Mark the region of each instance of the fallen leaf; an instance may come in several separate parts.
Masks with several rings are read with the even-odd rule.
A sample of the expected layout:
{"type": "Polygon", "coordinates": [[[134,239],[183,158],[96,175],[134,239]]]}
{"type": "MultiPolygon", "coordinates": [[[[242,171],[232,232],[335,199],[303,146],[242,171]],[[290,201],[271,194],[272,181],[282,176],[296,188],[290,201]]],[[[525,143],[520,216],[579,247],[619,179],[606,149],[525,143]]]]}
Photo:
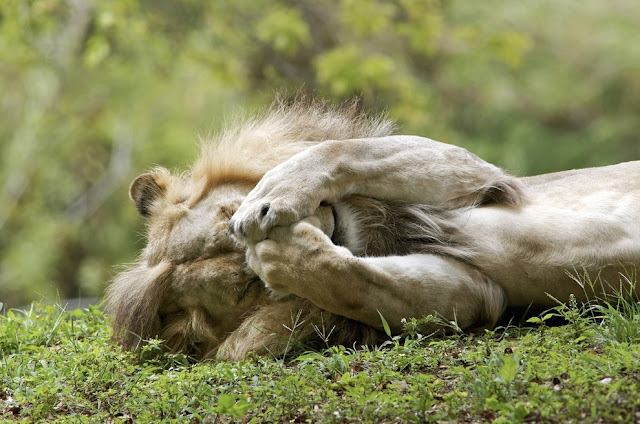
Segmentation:
{"type": "Polygon", "coordinates": [[[396,381],[391,381],[391,384],[397,387],[402,392],[406,392],[409,388],[409,387],[408,383],[404,380],[394,380],[396,381]]]}

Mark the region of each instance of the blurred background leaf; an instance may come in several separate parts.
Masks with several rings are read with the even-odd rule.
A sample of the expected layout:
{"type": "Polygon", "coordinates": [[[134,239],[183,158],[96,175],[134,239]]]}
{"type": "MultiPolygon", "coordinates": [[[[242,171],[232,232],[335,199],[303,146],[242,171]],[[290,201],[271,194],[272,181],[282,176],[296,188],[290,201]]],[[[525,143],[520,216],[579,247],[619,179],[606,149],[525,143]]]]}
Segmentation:
{"type": "Polygon", "coordinates": [[[358,94],[367,108],[389,111],[403,133],[418,134],[462,146],[519,175],[606,164],[640,158],[640,3],[634,0],[563,2],[543,0],[537,2],[437,0],[237,0],[229,3],[198,0],[6,0],[0,3],[0,270],[0,301],[10,307],[34,300],[100,296],[119,263],[132,261],[142,245],[142,223],[126,195],[131,178],[157,164],[172,168],[186,168],[196,155],[198,135],[214,134],[226,117],[267,106],[275,91],[301,89],[341,101],[358,94]]]}

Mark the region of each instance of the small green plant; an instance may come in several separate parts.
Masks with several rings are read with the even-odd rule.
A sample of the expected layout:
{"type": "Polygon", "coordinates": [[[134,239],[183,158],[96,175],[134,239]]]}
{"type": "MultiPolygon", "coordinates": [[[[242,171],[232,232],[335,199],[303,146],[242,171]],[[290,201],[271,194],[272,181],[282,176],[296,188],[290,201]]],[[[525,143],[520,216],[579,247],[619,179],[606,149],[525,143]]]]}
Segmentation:
{"type": "Polygon", "coordinates": [[[619,343],[640,343],[640,302],[630,299],[620,298],[614,303],[608,301],[593,305],[591,309],[596,317],[600,318],[602,322],[596,328],[598,334],[602,341],[609,341],[619,343]]]}
{"type": "Polygon", "coordinates": [[[217,404],[212,410],[218,414],[225,415],[229,415],[232,417],[237,419],[242,417],[254,406],[248,402],[247,397],[242,395],[237,396],[226,394],[220,394],[217,404]]]}
{"type": "Polygon", "coordinates": [[[412,317],[408,319],[403,319],[402,322],[403,327],[402,336],[413,339],[426,337],[428,338],[436,335],[455,334],[462,334],[463,332],[456,320],[448,321],[436,315],[427,315],[420,318],[412,317]],[[428,333],[426,335],[422,333],[428,333]]]}
{"type": "Polygon", "coordinates": [[[387,336],[391,338],[392,337],[392,333],[390,327],[388,323],[379,310],[377,310],[378,313],[381,320],[384,331],[387,336]]]}
{"type": "Polygon", "coordinates": [[[499,369],[498,374],[494,381],[498,382],[504,385],[506,394],[507,401],[513,399],[513,389],[512,384],[516,377],[519,365],[519,360],[517,355],[513,354],[508,354],[503,357],[502,365],[499,369]]]}
{"type": "Polygon", "coordinates": [[[587,297],[594,297],[580,311],[572,294],[569,306],[559,305],[556,309],[568,322],[577,327],[581,325],[580,320],[584,321],[585,317],[600,323],[595,327],[601,341],[605,342],[626,343],[635,343],[640,342],[640,304],[636,293],[637,275],[635,268],[630,268],[619,274],[618,284],[614,285],[602,279],[599,275],[593,280],[587,272],[579,276],[572,275],[573,280],[578,282],[584,290],[587,297]],[[604,293],[598,296],[593,296],[592,293],[604,293]]]}

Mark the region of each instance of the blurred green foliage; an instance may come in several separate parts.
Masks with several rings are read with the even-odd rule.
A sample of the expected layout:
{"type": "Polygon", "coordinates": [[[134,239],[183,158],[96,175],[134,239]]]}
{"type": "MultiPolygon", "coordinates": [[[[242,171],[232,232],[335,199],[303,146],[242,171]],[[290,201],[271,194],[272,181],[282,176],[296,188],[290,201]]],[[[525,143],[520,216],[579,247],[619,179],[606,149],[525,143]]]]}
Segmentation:
{"type": "Polygon", "coordinates": [[[131,261],[142,244],[142,223],[126,196],[130,179],[155,164],[185,169],[196,154],[198,136],[214,133],[222,121],[240,111],[253,111],[268,104],[274,91],[301,89],[340,101],[359,94],[368,108],[388,111],[403,131],[462,146],[520,175],[640,159],[640,3],[634,0],[563,2],[544,0],[534,2],[441,0],[237,0],[232,2],[197,0],[5,0],[0,3],[0,300],[11,307],[31,300],[100,295],[118,263],[131,261]]]}

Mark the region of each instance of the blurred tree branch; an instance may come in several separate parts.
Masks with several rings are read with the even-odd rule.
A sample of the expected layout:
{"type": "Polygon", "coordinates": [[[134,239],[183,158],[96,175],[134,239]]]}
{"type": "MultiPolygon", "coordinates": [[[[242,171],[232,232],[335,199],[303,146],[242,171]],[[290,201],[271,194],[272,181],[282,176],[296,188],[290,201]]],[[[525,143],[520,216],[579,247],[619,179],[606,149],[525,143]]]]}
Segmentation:
{"type": "Polygon", "coordinates": [[[68,206],[66,214],[69,218],[79,221],[85,220],[95,212],[108,198],[129,174],[131,168],[133,139],[130,129],[126,125],[122,120],[116,120],[114,125],[112,147],[108,168],[98,180],[95,184],[68,206]]]}
{"type": "Polygon", "coordinates": [[[90,3],[85,0],[70,0],[71,12],[57,43],[54,49],[55,53],[55,59],[59,66],[66,71],[68,71],[77,64],[77,59],[78,53],[82,47],[86,38],[91,22],[93,7],[90,3]]]}
{"type": "MultiPolygon", "coordinates": [[[[60,78],[53,74],[49,73],[41,75],[36,74],[32,80],[28,82],[33,85],[28,88],[28,98],[23,107],[23,119],[9,144],[9,148],[4,152],[11,154],[12,164],[10,171],[4,178],[4,183],[0,196],[3,200],[0,204],[0,232],[14,211],[28,187],[36,166],[35,160],[38,156],[39,131],[47,114],[56,104],[61,94],[60,78]]],[[[48,57],[62,69],[64,74],[73,68],[77,53],[85,38],[90,24],[92,7],[86,0],[71,0],[69,16],[57,37],[40,42],[36,40],[35,44],[44,56],[48,57]]]]}

